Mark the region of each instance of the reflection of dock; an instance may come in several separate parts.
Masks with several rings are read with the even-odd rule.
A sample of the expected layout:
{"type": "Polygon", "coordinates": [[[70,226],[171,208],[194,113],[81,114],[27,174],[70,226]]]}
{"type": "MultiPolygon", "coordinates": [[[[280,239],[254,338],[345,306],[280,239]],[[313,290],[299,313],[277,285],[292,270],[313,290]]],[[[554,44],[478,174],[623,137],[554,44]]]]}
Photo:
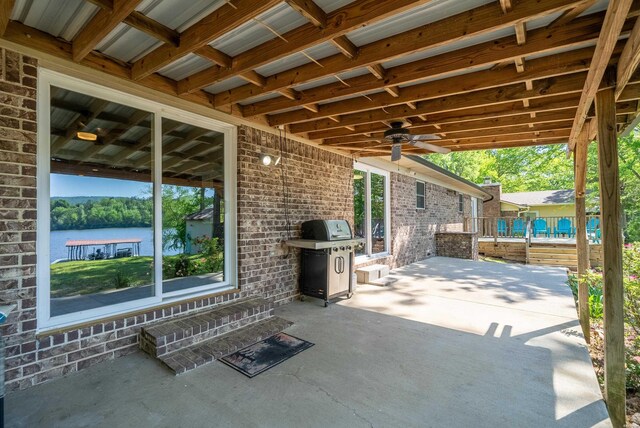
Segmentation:
{"type": "Polygon", "coordinates": [[[68,260],[84,260],[88,258],[97,258],[102,259],[135,256],[140,256],[140,244],[143,239],[135,238],[129,238],[125,239],[110,239],[88,240],[68,240],[66,243],[68,254],[68,260]],[[94,253],[88,254],[88,247],[103,247],[103,250],[98,250],[94,253]],[[131,247],[123,248],[117,248],[121,244],[131,244],[131,247]],[[95,256],[99,253],[99,257],[95,256]]]}

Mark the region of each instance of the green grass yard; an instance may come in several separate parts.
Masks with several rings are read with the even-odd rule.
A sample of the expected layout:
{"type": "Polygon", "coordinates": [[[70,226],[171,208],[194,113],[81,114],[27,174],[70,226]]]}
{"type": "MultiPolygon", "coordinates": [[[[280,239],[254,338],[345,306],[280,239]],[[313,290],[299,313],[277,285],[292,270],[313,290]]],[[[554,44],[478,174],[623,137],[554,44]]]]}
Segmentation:
{"type": "MultiPolygon", "coordinates": [[[[129,281],[129,287],[134,287],[152,284],[153,280],[153,259],[149,256],[142,256],[103,260],[89,260],[57,263],[51,265],[51,297],[65,297],[97,293],[116,289],[116,277],[118,272],[129,281]]],[[[175,263],[178,256],[164,256],[164,263],[171,266],[175,263]]],[[[202,259],[203,255],[197,254],[188,256],[192,264],[195,260],[202,259]]],[[[170,274],[165,273],[165,279],[173,278],[170,274]]]]}

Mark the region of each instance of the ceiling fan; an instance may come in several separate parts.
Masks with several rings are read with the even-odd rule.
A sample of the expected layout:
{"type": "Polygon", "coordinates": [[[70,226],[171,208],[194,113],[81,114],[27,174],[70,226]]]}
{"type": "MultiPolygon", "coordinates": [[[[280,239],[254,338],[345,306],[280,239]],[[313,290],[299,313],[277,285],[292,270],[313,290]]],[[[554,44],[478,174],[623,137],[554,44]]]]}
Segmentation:
{"type": "Polygon", "coordinates": [[[433,152],[446,154],[450,152],[450,149],[449,149],[425,142],[427,140],[438,140],[441,138],[434,134],[420,134],[412,135],[408,129],[403,127],[403,122],[398,121],[396,122],[391,122],[391,128],[384,132],[384,139],[392,143],[391,161],[398,161],[401,157],[401,152],[402,144],[410,144],[415,147],[422,148],[433,152]]]}

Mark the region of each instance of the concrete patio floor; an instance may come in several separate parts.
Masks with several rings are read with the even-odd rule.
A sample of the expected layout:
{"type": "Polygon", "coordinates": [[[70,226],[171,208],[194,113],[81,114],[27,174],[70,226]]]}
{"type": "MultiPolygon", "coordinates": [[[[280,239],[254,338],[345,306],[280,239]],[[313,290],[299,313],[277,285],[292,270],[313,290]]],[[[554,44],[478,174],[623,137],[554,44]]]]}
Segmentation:
{"type": "Polygon", "coordinates": [[[360,286],[354,297],[326,308],[313,299],[280,307],[276,314],[296,322],[287,332],[317,344],[251,380],[218,362],[177,377],[139,352],[31,389],[8,395],[6,402],[8,426],[113,427],[263,427],[574,427],[611,426],[580,331],[572,298],[563,269],[440,258],[432,258],[392,272],[395,282],[389,287],[360,286]]]}

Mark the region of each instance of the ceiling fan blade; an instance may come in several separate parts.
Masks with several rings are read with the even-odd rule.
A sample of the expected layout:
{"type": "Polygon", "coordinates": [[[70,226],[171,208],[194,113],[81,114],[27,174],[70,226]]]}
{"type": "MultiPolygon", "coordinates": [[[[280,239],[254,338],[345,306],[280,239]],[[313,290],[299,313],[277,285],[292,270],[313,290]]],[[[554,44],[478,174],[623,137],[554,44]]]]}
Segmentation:
{"type": "Polygon", "coordinates": [[[425,140],[437,140],[441,139],[441,137],[437,135],[433,134],[415,134],[417,135],[412,135],[411,134],[410,139],[414,141],[425,140]]]}
{"type": "Polygon", "coordinates": [[[396,161],[400,159],[401,157],[401,145],[399,144],[394,144],[393,146],[392,144],[391,161],[396,161]]]}
{"type": "Polygon", "coordinates": [[[432,151],[433,152],[445,154],[450,152],[451,150],[447,148],[442,147],[432,144],[420,141],[412,141],[411,144],[415,147],[421,148],[432,151]]]}

